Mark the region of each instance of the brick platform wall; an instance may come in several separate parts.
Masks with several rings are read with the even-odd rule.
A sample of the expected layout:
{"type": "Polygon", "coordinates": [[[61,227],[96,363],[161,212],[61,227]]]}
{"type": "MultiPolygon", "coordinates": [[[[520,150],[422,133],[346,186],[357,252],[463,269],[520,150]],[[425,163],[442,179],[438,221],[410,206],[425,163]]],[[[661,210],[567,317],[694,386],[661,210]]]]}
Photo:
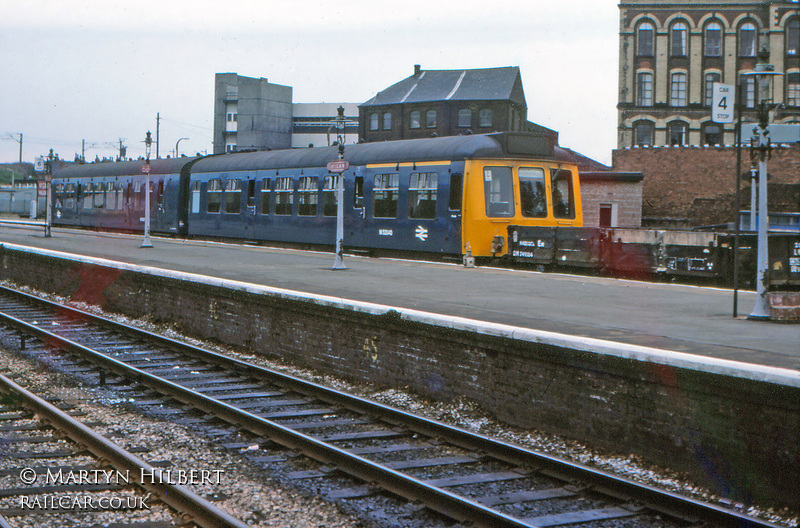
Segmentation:
{"type": "Polygon", "coordinates": [[[435,316],[414,320],[393,310],[371,310],[362,305],[349,306],[313,299],[304,301],[285,294],[251,291],[237,283],[224,287],[191,280],[64,260],[31,252],[16,251],[0,246],[0,278],[102,306],[105,310],[177,325],[185,334],[230,345],[250,348],[257,352],[354,381],[390,387],[405,387],[434,399],[470,398],[501,420],[515,426],[561,435],[624,456],[631,454],[681,473],[733,500],[800,508],[800,387],[761,382],[711,373],[508,337],[489,328],[481,333],[446,326],[446,319],[435,316]]]}
{"type": "MultiPolygon", "coordinates": [[[[680,226],[695,226],[731,223],[735,218],[736,149],[732,147],[663,147],[620,149],[612,152],[613,171],[637,171],[644,174],[642,197],[642,219],[672,219],[673,223],[680,226]]],[[[776,146],[768,163],[770,179],[768,184],[769,212],[800,212],[800,145],[788,147],[776,146]]],[[[747,211],[750,207],[750,186],[748,181],[742,181],[741,208],[747,211]]],[[[742,173],[749,173],[751,165],[748,147],[742,150],[742,173]]]]}

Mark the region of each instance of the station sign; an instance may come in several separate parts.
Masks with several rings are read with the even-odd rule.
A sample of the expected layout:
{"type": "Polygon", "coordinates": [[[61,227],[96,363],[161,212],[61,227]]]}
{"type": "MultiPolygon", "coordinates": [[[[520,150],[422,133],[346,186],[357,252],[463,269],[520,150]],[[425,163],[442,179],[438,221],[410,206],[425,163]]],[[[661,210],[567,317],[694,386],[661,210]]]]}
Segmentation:
{"type": "Polygon", "coordinates": [[[341,173],[349,168],[349,162],[345,160],[337,160],[327,163],[327,170],[332,173],[341,173]]]}
{"type": "Polygon", "coordinates": [[[719,83],[713,83],[712,90],[712,121],[716,123],[733,123],[734,119],[735,97],[735,86],[719,83]]]}

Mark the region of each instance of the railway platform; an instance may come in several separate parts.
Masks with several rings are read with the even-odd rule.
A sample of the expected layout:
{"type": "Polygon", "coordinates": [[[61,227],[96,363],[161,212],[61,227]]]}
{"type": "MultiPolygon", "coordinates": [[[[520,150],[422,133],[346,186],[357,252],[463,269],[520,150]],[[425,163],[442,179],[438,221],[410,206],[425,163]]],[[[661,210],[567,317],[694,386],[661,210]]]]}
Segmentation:
{"type": "Polygon", "coordinates": [[[10,243],[280,288],[502,324],[637,345],[758,365],[800,370],[800,330],[799,326],[747,320],[746,315],[755,303],[755,292],[739,291],[739,317],[732,317],[733,292],[728,289],[483,267],[466,269],[462,265],[345,255],[346,270],[332,270],[334,253],[300,251],[249,245],[152,237],[154,248],[141,248],[141,236],[56,229],[48,239],[34,226],[0,226],[0,243],[10,243]]]}

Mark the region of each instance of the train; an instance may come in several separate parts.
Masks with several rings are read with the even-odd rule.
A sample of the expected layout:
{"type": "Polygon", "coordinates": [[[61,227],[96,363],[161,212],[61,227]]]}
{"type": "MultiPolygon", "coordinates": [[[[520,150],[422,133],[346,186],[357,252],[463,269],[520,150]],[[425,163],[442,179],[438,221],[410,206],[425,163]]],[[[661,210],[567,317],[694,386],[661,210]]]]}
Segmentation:
{"type": "MultiPolygon", "coordinates": [[[[344,246],[349,250],[373,254],[414,255],[468,261],[472,259],[551,269],[580,269],[615,275],[690,277],[730,282],[733,275],[734,235],[726,231],[686,231],[584,227],[579,172],[574,156],[556,145],[551,136],[529,133],[505,132],[345,145],[343,159],[350,166],[340,174],[328,171],[328,163],[339,158],[339,146],[245,152],[149,161],[151,232],[186,237],[244,240],[299,247],[332,247],[336,245],[337,187],[343,183],[344,246]]],[[[53,225],[136,232],[143,231],[146,178],[143,160],[123,162],[69,165],[54,172],[52,179],[53,225]]],[[[800,237],[796,234],[770,234],[771,282],[782,287],[800,288],[800,237]]],[[[755,236],[740,236],[739,267],[745,283],[755,277],[755,236]]]]}

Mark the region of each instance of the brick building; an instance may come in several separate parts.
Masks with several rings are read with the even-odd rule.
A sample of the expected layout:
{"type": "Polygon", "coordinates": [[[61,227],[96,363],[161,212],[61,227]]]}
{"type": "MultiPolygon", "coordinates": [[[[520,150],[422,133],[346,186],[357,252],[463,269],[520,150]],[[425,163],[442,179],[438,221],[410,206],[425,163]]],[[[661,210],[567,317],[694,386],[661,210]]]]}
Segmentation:
{"type": "MultiPolygon", "coordinates": [[[[775,78],[773,101],[784,106],[772,118],[777,123],[800,123],[800,10],[797,1],[739,0],[735,2],[698,0],[671,1],[659,0],[623,0],[620,4],[620,49],[617,150],[612,155],[614,171],[639,171],[643,173],[643,224],[648,225],[685,227],[733,222],[736,161],[734,124],[713,123],[711,117],[711,97],[714,82],[733,85],[741,92],[744,141],[746,145],[755,120],[756,90],[754,78],[743,74],[754,70],[760,50],[770,51],[769,61],[781,75],[775,78]]],[[[799,212],[800,204],[796,197],[800,188],[800,152],[796,146],[776,149],[769,163],[769,212],[799,212]]],[[[742,209],[749,210],[749,179],[743,182],[742,209]]],[[[750,169],[749,148],[744,148],[741,172],[748,175],[750,169]]]]}

